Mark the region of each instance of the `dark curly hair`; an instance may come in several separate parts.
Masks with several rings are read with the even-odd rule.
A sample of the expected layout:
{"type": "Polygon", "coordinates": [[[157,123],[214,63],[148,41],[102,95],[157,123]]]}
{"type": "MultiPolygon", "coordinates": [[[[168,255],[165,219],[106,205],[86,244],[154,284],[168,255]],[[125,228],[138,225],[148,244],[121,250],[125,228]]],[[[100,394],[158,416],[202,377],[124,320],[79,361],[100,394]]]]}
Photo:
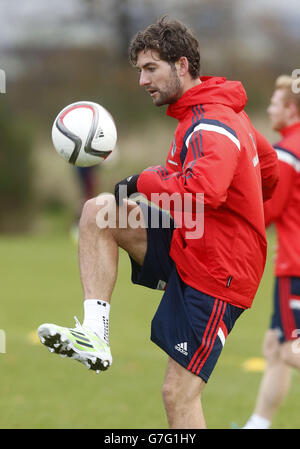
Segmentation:
{"type": "Polygon", "coordinates": [[[140,51],[147,50],[153,50],[157,51],[161,59],[173,65],[180,57],[185,56],[189,63],[189,72],[193,80],[200,76],[200,53],[198,41],[190,30],[182,23],[176,20],[168,21],[166,16],[162,16],[156,23],[149,26],[143,31],[138,31],[130,43],[129,50],[129,59],[133,66],[136,66],[138,55],[140,51]]]}

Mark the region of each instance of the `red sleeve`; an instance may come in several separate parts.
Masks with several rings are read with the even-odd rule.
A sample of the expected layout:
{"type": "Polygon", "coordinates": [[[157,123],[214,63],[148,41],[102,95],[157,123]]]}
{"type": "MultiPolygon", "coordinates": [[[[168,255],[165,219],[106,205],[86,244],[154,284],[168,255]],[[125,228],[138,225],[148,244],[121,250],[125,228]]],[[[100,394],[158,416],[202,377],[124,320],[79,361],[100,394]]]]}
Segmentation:
{"type": "Polygon", "coordinates": [[[265,222],[266,226],[270,225],[273,222],[280,217],[284,210],[286,203],[289,198],[289,193],[292,185],[294,181],[295,173],[296,175],[295,168],[291,164],[281,160],[279,160],[279,180],[273,196],[272,198],[264,203],[265,222]]]}
{"type": "Polygon", "coordinates": [[[146,195],[150,201],[152,192],[159,193],[167,192],[171,196],[175,191],[182,195],[186,193],[197,194],[197,193],[204,194],[204,203],[205,207],[218,208],[220,204],[226,201],[228,187],[230,186],[240,153],[236,143],[233,143],[227,136],[214,132],[204,132],[198,131],[193,133],[188,143],[186,159],[183,171],[169,173],[165,167],[158,166],[149,168],[142,172],[138,180],[138,191],[146,195]]]}
{"type": "Polygon", "coordinates": [[[263,201],[269,200],[272,196],[275,190],[279,177],[279,169],[278,160],[276,152],[266,139],[259,131],[255,130],[256,141],[258,157],[259,158],[261,174],[262,183],[263,201]]]}

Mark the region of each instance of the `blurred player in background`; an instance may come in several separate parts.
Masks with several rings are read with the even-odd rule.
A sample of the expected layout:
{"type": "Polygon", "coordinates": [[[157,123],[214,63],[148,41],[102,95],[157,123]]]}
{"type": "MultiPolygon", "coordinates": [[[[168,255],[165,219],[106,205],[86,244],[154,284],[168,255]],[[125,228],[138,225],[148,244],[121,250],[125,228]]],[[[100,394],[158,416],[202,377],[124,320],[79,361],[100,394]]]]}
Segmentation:
{"type": "MultiPolygon", "coordinates": [[[[82,200],[81,209],[85,202],[94,197],[95,197],[100,190],[99,167],[97,166],[93,166],[89,167],[75,167],[81,188],[82,196],[82,200]]],[[[81,216],[81,211],[80,214],[81,216]]]]}
{"type": "Polygon", "coordinates": [[[281,134],[281,139],[274,147],[278,156],[280,171],[279,181],[273,197],[265,203],[265,218],[266,226],[274,223],[276,227],[278,244],[278,250],[275,268],[276,279],[274,293],[274,306],[270,329],[266,333],[264,343],[264,354],[267,364],[260,388],[254,412],[245,426],[244,429],[266,429],[270,427],[272,418],[289,391],[291,371],[291,366],[300,370],[300,225],[300,94],[292,93],[293,79],[283,74],[276,80],[275,89],[268,111],[272,128],[281,134]]]}
{"type": "Polygon", "coordinates": [[[267,245],[262,201],[270,198],[276,185],[278,164],[275,151],[262,135],[255,130],[244,111],[247,96],[241,83],[218,77],[200,77],[200,60],[199,43],[190,30],[181,23],[163,18],[142,32],[137,33],[130,45],[130,60],[139,73],[139,83],[151,97],[156,106],[168,105],[167,114],[178,120],[178,125],[164,166],[151,167],[118,183],[115,188],[115,195],[107,194],[86,202],[80,221],[79,252],[80,273],[84,292],[84,322],[73,329],[50,324],[39,326],[40,340],[54,352],[77,359],[95,371],[108,368],[112,362],[109,344],[109,321],[110,301],[117,277],[119,246],[127,251],[132,263],[132,282],[152,288],[166,290],[152,322],[151,339],[169,355],[162,396],[170,428],[206,428],[201,399],[202,392],[222,351],[227,336],[243,311],[251,306],[264,269],[267,245]],[[149,201],[161,205],[158,195],[179,196],[181,208],[170,202],[166,212],[145,203],[124,199],[137,192],[146,196],[149,201]],[[117,211],[117,226],[104,226],[107,216],[117,211]],[[182,202],[184,195],[189,195],[190,202],[186,209],[182,202]],[[173,216],[167,227],[163,222],[168,212],[173,216]],[[199,204],[204,210],[204,218],[197,208],[199,204]],[[129,221],[136,216],[136,222],[129,221]]]}

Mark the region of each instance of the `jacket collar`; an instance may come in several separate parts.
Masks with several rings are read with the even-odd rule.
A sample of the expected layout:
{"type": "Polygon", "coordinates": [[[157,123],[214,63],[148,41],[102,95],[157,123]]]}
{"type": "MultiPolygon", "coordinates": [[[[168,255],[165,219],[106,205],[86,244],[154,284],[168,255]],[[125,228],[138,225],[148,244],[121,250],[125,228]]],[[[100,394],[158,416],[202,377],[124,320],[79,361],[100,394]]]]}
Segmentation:
{"type": "Polygon", "coordinates": [[[231,108],[236,112],[239,112],[244,109],[247,101],[247,96],[242,84],[238,81],[229,81],[222,77],[200,77],[202,83],[188,90],[174,103],[169,105],[166,114],[179,120],[183,119],[186,113],[187,109],[195,105],[204,104],[220,104],[225,105],[231,108]]]}

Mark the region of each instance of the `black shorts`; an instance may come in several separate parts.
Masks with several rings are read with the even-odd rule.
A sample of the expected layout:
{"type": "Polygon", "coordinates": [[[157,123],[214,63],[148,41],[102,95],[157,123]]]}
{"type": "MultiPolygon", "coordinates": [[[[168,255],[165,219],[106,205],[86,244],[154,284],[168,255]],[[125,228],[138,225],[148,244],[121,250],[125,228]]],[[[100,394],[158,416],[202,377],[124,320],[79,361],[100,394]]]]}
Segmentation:
{"type": "Polygon", "coordinates": [[[300,277],[277,277],[276,279],[274,291],[273,313],[270,327],[276,331],[277,337],[280,343],[287,341],[294,340],[300,337],[300,277]]]}
{"type": "Polygon", "coordinates": [[[174,224],[171,218],[170,226],[166,226],[169,219],[168,214],[140,202],[147,226],[147,250],[144,261],[143,266],[138,265],[131,257],[133,283],[145,286],[154,289],[161,289],[165,290],[160,304],[152,321],[151,332],[151,340],[167,353],[174,360],[187,369],[207,382],[221,353],[227,336],[232,329],[236,320],[244,310],[212,296],[206,294],[189,286],[183,282],[178,273],[175,264],[169,255],[170,246],[174,229],[174,224]],[[155,224],[159,223],[158,227],[153,227],[153,213],[155,217],[155,224]]]}

